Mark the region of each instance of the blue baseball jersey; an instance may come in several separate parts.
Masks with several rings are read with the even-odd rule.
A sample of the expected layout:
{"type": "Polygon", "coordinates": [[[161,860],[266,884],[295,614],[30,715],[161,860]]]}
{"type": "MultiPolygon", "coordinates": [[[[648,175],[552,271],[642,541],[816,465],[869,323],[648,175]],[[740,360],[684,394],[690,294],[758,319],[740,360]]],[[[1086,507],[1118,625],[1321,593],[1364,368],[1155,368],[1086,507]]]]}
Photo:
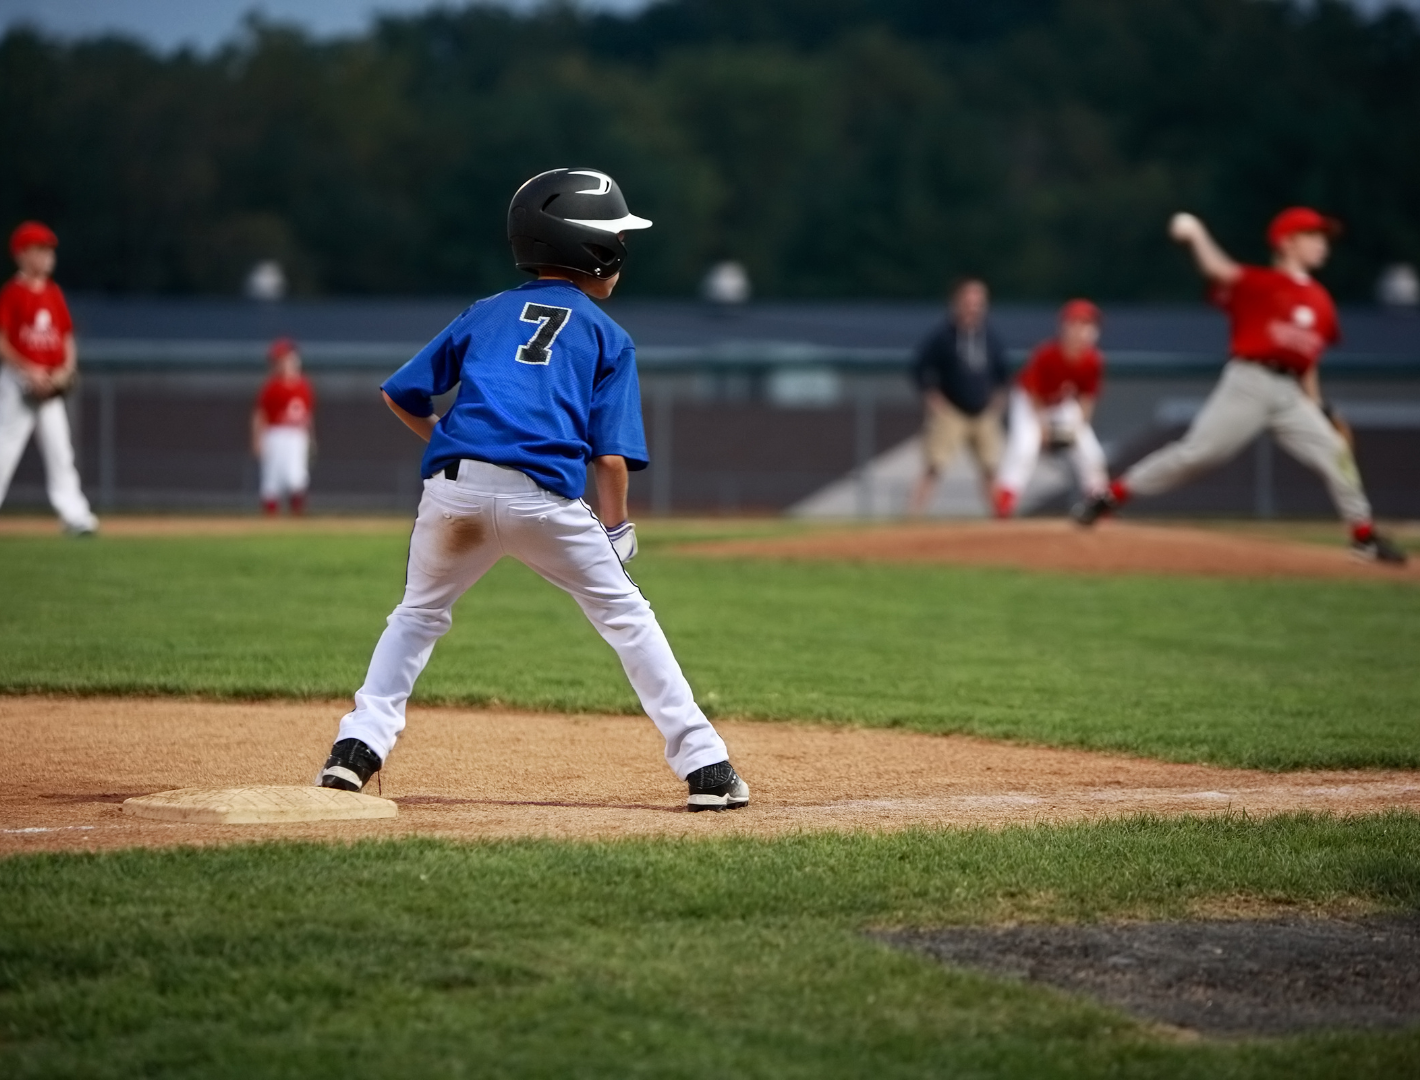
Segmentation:
{"type": "Polygon", "coordinates": [[[633,344],[628,334],[579,289],[564,280],[538,280],[474,303],[381,386],[400,407],[417,416],[432,415],[432,398],[460,386],[454,404],[438,422],[423,459],[423,475],[428,478],[458,459],[469,458],[518,469],[547,489],[568,498],[580,498],[585,490],[587,461],[596,456],[622,455],[632,471],[648,465],[633,344]]]}

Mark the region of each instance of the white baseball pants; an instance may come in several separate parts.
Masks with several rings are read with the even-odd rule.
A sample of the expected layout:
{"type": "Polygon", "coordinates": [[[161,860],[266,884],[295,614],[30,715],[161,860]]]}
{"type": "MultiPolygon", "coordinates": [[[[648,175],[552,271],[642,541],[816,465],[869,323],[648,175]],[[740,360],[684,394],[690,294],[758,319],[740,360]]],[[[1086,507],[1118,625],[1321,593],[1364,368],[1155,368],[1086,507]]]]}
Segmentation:
{"type": "MultiPolygon", "coordinates": [[[[1032,399],[1023,391],[1016,389],[1011,392],[1009,411],[1009,430],[1006,449],[997,477],[997,487],[1019,497],[1026,488],[1037,464],[1042,446],[1043,431],[1040,416],[1032,399]]],[[[1080,486],[1088,496],[1104,490],[1108,482],[1106,455],[1090,424],[1086,423],[1079,401],[1069,399],[1044,411],[1050,431],[1070,433],[1074,439],[1068,453],[1080,486]]]]}
{"type": "Polygon", "coordinates": [[[1132,466],[1121,479],[1130,494],[1145,496],[1163,493],[1231,459],[1263,431],[1270,431],[1285,451],[1321,476],[1342,518],[1352,524],[1370,522],[1371,508],[1364,491],[1354,457],[1346,443],[1295,379],[1251,362],[1234,359],[1225,366],[1220,381],[1182,439],[1162,447],[1132,466]]]}
{"type": "Polygon", "coordinates": [[[87,531],[97,527],[97,521],[82,491],[75,461],[68,418],[63,397],[54,397],[34,407],[25,402],[22,380],[8,366],[0,370],[0,504],[2,504],[25,447],[33,433],[36,438],[45,468],[47,494],[54,509],[67,528],[87,531]]]}
{"type": "Polygon", "coordinates": [[[465,459],[456,482],[438,474],[426,482],[410,542],[405,597],[389,617],[352,710],[341,721],[338,739],[359,738],[385,759],[405,726],[405,704],[438,639],[450,628],[453,603],[506,554],[517,559],[572,596],[601,635],[616,652],[643,707],[666,741],[666,760],[680,780],[696,769],[728,759],[725,744],[701,711],[647,600],[623,568],[603,527],[585,503],[550,493],[518,470],[465,459]]]}
{"type": "Polygon", "coordinates": [[[260,463],[260,496],[263,501],[273,501],[285,496],[304,493],[309,486],[309,433],[305,428],[289,425],[270,426],[262,433],[260,463]]]}

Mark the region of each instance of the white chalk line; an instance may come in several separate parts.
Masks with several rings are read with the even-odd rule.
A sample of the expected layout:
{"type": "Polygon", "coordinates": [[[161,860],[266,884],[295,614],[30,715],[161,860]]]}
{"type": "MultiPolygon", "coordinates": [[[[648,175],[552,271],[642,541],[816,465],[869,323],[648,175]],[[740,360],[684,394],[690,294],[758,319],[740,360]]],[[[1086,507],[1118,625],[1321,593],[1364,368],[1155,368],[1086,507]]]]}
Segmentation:
{"type": "Polygon", "coordinates": [[[1420,795],[1420,784],[1377,782],[1345,785],[1296,787],[1275,785],[1222,790],[1194,791],[1152,788],[1115,788],[1063,791],[1044,795],[1022,792],[1011,792],[998,794],[894,799],[843,800],[800,809],[806,810],[852,813],[867,811],[912,812],[976,811],[1005,810],[1083,801],[1101,803],[1158,804],[1196,803],[1211,805],[1252,802],[1261,800],[1291,802],[1358,799],[1390,799],[1420,795]]]}
{"type": "MultiPolygon", "coordinates": [[[[65,831],[85,831],[123,829],[131,826],[132,822],[125,822],[118,824],[94,825],[78,825],[43,827],[39,826],[0,829],[0,835],[13,835],[55,833],[65,831]]],[[[189,822],[166,822],[146,820],[143,825],[158,825],[178,828],[194,826],[201,823],[189,822]]]]}
{"type": "Polygon", "coordinates": [[[9,834],[28,834],[57,832],[71,830],[94,830],[100,826],[86,825],[78,825],[76,826],[46,827],[32,827],[5,829],[0,829],[0,833],[9,834]]]}

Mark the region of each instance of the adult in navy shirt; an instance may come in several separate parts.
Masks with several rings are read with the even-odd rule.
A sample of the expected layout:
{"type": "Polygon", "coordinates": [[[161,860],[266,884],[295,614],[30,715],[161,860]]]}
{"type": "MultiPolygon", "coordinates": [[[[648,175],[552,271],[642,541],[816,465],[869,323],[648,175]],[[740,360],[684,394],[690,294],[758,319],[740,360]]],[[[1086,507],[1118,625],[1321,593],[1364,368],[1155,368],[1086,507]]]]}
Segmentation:
{"type": "MultiPolygon", "coordinates": [[[[405,703],[439,638],[449,629],[454,602],[504,555],[514,557],[571,595],[619,658],[645,710],[665,738],[665,758],[676,776],[688,784],[688,810],[729,810],[748,805],[749,789],[730,764],[724,742],[700,709],[649,604],[623,567],[637,551],[635,529],[627,514],[628,471],[647,466],[634,347],[628,335],[593,302],[608,299],[620,278],[626,233],[652,224],[630,213],[615,181],[600,171],[560,169],[538,175],[518,189],[509,208],[508,233],[516,264],[538,279],[473,304],[381,386],[385,401],[398,418],[428,444],[423,460],[424,491],[410,542],[404,598],[390,617],[317,783],[358,792],[383,765],[405,726],[405,703]],[[600,517],[582,500],[591,463],[600,517]],[[458,393],[444,417],[434,415],[433,398],[456,389],[458,393]]],[[[612,805],[627,799],[610,777],[594,785],[612,805]]],[[[529,658],[557,678],[557,656],[529,658]]]]}
{"type": "Polygon", "coordinates": [[[924,401],[924,470],[912,494],[909,511],[916,516],[925,511],[940,476],[944,475],[964,445],[970,450],[976,462],[987,503],[1003,451],[1003,417],[1009,382],[1009,368],[1004,345],[987,321],[989,294],[985,283],[972,277],[956,283],[949,296],[949,315],[918,348],[913,376],[924,401]]]}

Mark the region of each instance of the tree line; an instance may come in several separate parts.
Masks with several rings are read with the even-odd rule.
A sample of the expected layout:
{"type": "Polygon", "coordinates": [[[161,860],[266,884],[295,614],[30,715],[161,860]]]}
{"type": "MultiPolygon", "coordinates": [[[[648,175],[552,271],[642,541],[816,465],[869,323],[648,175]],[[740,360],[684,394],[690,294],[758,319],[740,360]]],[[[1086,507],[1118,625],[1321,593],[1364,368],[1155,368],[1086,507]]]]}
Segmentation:
{"type": "Polygon", "coordinates": [[[16,29],[0,40],[0,204],[5,222],[38,216],[62,234],[61,278],[67,286],[116,292],[232,293],[255,260],[279,259],[299,294],[479,293],[517,282],[503,237],[505,207],[518,182],[548,166],[593,165],[617,175],[634,209],[657,226],[635,237],[624,292],[687,296],[714,260],[743,261],[760,296],[932,296],[955,274],[984,274],[1004,296],[1041,300],[1079,292],[1109,299],[1193,298],[1197,282],[1162,234],[1168,214],[1183,207],[1201,214],[1240,256],[1262,259],[1264,222],[1281,205],[1311,203],[1342,218],[1349,230],[1327,279],[1343,297],[1366,296],[1383,264],[1420,257],[1420,21],[1399,9],[1371,19],[1334,0],[757,0],[666,0],[634,16],[597,15],[558,5],[523,14],[483,6],[380,19],[364,36],[317,42],[286,26],[251,20],[240,37],[216,52],[160,55],[117,37],[64,43],[16,29]]]}

